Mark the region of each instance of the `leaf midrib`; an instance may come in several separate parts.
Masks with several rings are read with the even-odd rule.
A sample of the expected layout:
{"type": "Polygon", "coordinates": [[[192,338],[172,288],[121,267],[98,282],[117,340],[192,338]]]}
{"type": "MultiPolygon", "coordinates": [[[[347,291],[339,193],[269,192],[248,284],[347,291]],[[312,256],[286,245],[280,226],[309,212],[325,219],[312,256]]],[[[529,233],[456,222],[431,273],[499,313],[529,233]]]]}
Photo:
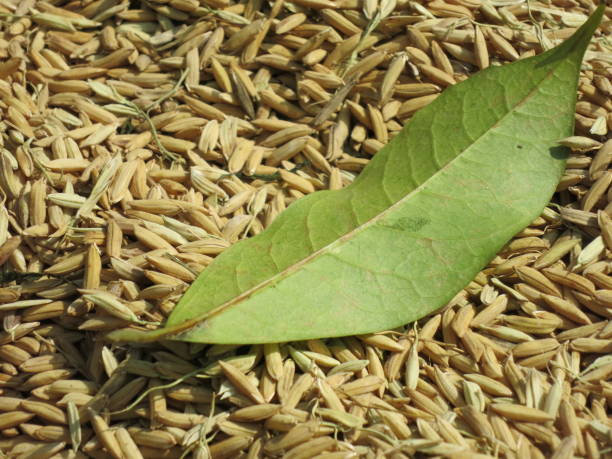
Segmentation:
{"type": "Polygon", "coordinates": [[[231,299],[209,311],[172,327],[166,330],[167,334],[187,332],[194,326],[224,311],[266,287],[288,277],[306,265],[315,260],[323,253],[328,251],[334,247],[340,245],[374,224],[398,207],[402,205],[417,193],[423,189],[435,178],[450,167],[479,141],[506,120],[513,112],[531,99],[539,90],[540,86],[554,74],[558,67],[557,64],[539,80],[532,90],[512,107],[498,120],[448,162],[418,186],[387,208],[332,242],[322,247],[306,257],[231,299]]]}

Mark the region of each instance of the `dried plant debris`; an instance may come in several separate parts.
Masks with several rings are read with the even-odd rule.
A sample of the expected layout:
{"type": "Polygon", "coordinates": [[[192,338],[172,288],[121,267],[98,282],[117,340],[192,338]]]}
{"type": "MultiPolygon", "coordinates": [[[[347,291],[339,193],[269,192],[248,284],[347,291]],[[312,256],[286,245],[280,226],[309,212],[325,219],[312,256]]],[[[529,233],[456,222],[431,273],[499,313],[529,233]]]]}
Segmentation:
{"type": "Polygon", "coordinates": [[[609,405],[612,401],[611,170],[612,89],[610,8],[586,56],[579,84],[575,136],[559,141],[573,150],[552,205],[510,243],[443,311],[403,330],[330,340],[236,347],[169,342],[137,347],[111,345],[102,340],[105,332],[135,324],[153,329],[163,322],[189,284],[223,249],[266,228],[289,204],[311,192],[345,187],[416,111],[430,103],[441,91],[481,69],[540,53],[568,37],[597,6],[590,0],[539,2],[315,0],[231,3],[227,0],[73,1],[0,1],[0,143],[0,316],[0,450],[9,457],[217,458],[484,457],[606,457],[612,447],[609,405]]]}

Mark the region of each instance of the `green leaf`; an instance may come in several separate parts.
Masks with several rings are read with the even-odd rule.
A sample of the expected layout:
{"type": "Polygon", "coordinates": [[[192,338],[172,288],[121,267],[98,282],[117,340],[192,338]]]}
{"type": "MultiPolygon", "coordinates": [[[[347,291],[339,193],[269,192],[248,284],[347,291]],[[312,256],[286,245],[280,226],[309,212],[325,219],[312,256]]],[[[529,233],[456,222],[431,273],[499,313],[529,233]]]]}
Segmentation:
{"type": "Polygon", "coordinates": [[[220,255],[199,277],[176,306],[164,328],[151,332],[124,329],[109,334],[110,339],[124,341],[146,341],[169,338],[194,342],[225,343],[265,343],[359,334],[394,328],[420,318],[444,305],[482,269],[509,239],[539,215],[553,193],[564,168],[566,151],[557,141],[572,134],[578,76],[583,54],[603,14],[602,4],[585,25],[563,44],[541,55],[501,67],[490,68],[449,89],[410,120],[399,135],[379,152],[350,187],[340,191],[323,191],[308,195],[289,207],[262,234],[239,243],[220,255]]]}

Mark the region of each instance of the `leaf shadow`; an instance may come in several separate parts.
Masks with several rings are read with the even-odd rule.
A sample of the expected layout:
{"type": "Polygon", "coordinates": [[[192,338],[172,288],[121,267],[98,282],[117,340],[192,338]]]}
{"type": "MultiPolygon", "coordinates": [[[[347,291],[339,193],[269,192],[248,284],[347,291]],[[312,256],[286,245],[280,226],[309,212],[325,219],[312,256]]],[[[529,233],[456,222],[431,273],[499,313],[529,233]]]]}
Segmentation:
{"type": "Polygon", "coordinates": [[[561,146],[557,146],[549,148],[549,152],[551,156],[555,159],[561,160],[565,160],[568,158],[569,154],[569,150],[567,147],[561,146]]]}

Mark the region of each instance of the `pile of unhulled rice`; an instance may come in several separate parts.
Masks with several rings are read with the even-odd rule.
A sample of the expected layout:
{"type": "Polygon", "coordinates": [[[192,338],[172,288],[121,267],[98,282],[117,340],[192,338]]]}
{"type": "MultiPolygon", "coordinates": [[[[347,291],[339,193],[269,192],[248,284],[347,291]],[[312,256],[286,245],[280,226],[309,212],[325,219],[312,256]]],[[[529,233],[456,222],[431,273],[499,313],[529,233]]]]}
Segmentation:
{"type": "Polygon", "coordinates": [[[576,110],[576,137],[564,141],[573,151],[553,203],[508,245],[442,312],[403,329],[363,336],[275,345],[234,346],[163,342],[147,346],[113,345],[103,339],[108,330],[163,322],[188,286],[215,256],[240,239],[262,232],[286,207],[310,192],[345,187],[416,111],[435,99],[443,90],[487,66],[504,64],[539,53],[567,39],[595,8],[594,0],[435,0],[430,2],[397,0],[245,0],[141,0],[0,0],[0,201],[0,317],[0,451],[10,458],[333,458],[405,458],[413,456],[535,458],[609,457],[612,447],[609,406],[612,401],[612,170],[612,140],[607,140],[612,129],[612,11],[609,7],[584,61],[576,110]]]}

